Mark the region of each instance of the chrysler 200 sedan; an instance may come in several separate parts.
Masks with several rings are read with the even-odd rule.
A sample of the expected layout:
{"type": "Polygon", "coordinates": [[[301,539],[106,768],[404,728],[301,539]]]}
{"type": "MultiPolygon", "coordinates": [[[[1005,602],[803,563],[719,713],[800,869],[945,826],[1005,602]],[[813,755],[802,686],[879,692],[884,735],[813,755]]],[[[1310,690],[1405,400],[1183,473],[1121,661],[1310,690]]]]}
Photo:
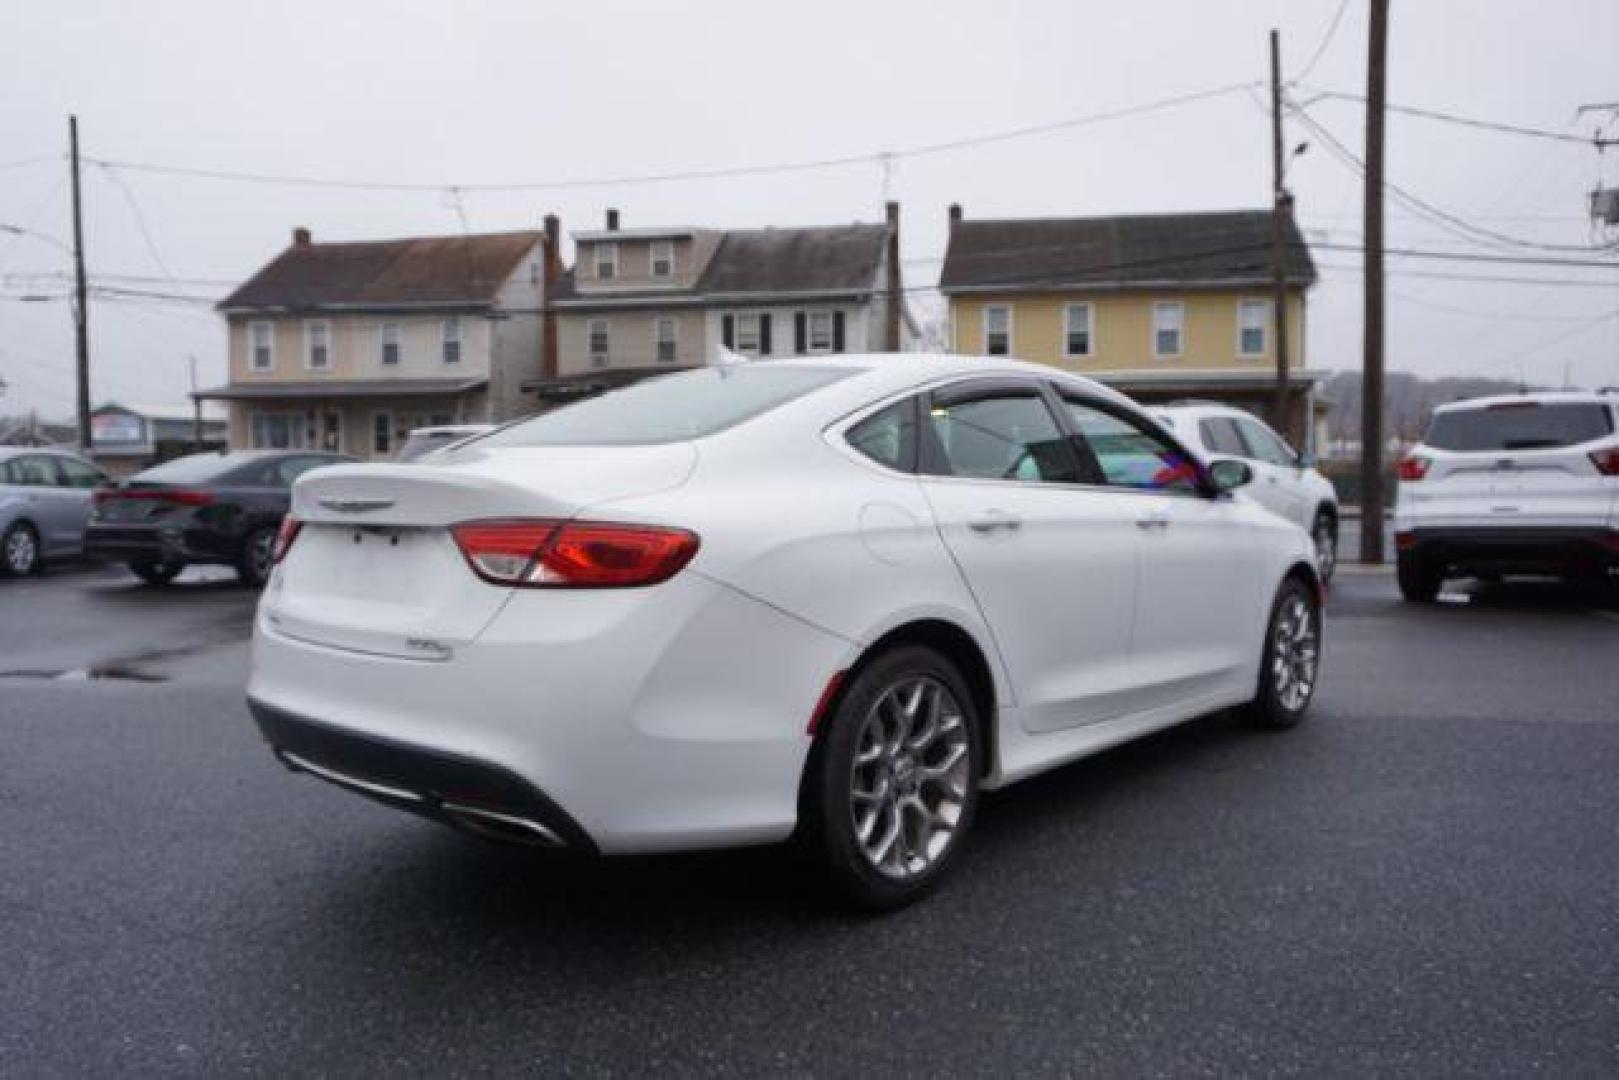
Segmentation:
{"type": "Polygon", "coordinates": [[[768,361],[674,373],[508,426],[421,463],[327,467],[298,481],[256,620],[249,706],[274,752],[287,767],[487,837],[608,854],[797,840],[848,899],[878,909],[906,904],[936,884],[969,832],[979,793],[1212,711],[1240,706],[1261,726],[1290,727],[1304,716],[1316,687],[1323,622],[1310,537],[1233,491],[1251,477],[1240,460],[1206,468],[1126,398],[1089,380],[1007,360],[903,355],[768,361]]]}

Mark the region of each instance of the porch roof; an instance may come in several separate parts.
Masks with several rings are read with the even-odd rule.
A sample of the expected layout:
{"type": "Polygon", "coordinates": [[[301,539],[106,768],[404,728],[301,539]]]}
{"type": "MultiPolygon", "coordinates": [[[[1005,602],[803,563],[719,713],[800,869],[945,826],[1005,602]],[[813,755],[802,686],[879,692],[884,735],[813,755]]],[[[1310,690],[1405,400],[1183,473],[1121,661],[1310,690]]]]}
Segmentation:
{"type": "Polygon", "coordinates": [[[483,389],[488,385],[488,377],[481,376],[468,378],[388,379],[234,383],[194,392],[193,396],[200,400],[243,401],[346,398],[451,396],[483,389]]]}

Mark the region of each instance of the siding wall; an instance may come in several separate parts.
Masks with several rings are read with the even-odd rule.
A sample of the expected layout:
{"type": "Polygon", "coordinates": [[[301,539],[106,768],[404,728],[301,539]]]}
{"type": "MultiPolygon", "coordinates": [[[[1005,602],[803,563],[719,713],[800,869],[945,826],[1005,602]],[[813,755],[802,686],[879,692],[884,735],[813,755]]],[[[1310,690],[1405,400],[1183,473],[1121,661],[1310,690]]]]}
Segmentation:
{"type": "MultiPolygon", "coordinates": [[[[950,298],[953,351],[974,356],[984,353],[983,309],[1002,303],[1012,308],[1012,355],[1017,358],[1084,372],[1195,369],[1266,370],[1274,367],[1274,341],[1268,332],[1264,354],[1252,358],[1238,355],[1238,310],[1241,299],[1269,300],[1268,291],[1256,290],[1181,293],[1015,294],[950,298]],[[1179,358],[1155,357],[1153,350],[1153,304],[1160,301],[1179,301],[1184,304],[1183,347],[1179,358]],[[1069,359],[1064,354],[1064,307],[1072,301],[1092,304],[1093,356],[1069,359]]],[[[1302,290],[1294,290],[1289,296],[1288,321],[1291,366],[1304,368],[1305,302],[1302,290]]]]}
{"type": "Polygon", "coordinates": [[[596,278],[596,241],[580,243],[576,252],[575,273],[576,285],[581,293],[604,294],[616,289],[642,289],[650,287],[691,288],[718,246],[722,234],[716,231],[701,231],[688,238],[676,238],[669,241],[674,249],[675,266],[672,279],[653,279],[650,273],[650,252],[653,240],[617,239],[618,259],[617,276],[605,281],[596,278]]]}
{"type": "Polygon", "coordinates": [[[607,321],[609,328],[609,368],[664,367],[656,358],[653,323],[659,318],[676,319],[676,360],[665,366],[674,367],[699,365],[705,362],[709,354],[703,313],[697,309],[671,310],[621,311],[599,315],[565,314],[558,317],[559,375],[568,376],[593,370],[588,348],[588,324],[598,319],[607,321]]]}

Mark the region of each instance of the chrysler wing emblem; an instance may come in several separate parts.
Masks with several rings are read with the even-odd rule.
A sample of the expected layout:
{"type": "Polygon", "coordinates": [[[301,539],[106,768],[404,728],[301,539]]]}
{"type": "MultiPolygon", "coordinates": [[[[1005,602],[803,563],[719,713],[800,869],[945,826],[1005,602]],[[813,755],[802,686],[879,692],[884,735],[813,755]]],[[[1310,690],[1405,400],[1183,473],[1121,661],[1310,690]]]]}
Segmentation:
{"type": "Polygon", "coordinates": [[[385,509],[393,506],[395,501],[387,499],[361,499],[322,498],[318,500],[320,506],[330,511],[345,513],[363,513],[385,509]]]}

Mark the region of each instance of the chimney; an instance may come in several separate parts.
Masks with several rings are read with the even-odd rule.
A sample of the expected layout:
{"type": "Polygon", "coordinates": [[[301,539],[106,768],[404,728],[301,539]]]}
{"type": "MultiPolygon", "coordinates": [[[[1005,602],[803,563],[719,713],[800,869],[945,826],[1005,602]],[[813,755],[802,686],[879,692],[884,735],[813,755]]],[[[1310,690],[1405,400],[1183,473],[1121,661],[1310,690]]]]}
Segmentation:
{"type": "Polygon", "coordinates": [[[900,246],[900,204],[896,201],[888,201],[885,207],[888,235],[886,243],[886,303],[884,333],[884,347],[888,352],[897,353],[901,350],[901,331],[903,296],[901,285],[900,246]]]}
{"type": "Polygon", "coordinates": [[[619,211],[617,208],[608,208],[606,211],[606,227],[607,231],[618,231],[620,218],[619,211]]]}
{"type": "Polygon", "coordinates": [[[293,245],[302,247],[311,245],[312,237],[310,230],[306,227],[300,226],[294,228],[292,233],[293,239],[293,245]]]}
{"type": "Polygon", "coordinates": [[[544,230],[541,365],[542,376],[547,379],[557,378],[559,369],[557,314],[553,306],[553,298],[562,274],[562,262],[559,218],[553,213],[544,217],[544,230]]]}
{"type": "Polygon", "coordinates": [[[961,222],[963,217],[962,208],[959,203],[953,203],[949,205],[948,214],[949,222],[952,227],[961,222]]]}

